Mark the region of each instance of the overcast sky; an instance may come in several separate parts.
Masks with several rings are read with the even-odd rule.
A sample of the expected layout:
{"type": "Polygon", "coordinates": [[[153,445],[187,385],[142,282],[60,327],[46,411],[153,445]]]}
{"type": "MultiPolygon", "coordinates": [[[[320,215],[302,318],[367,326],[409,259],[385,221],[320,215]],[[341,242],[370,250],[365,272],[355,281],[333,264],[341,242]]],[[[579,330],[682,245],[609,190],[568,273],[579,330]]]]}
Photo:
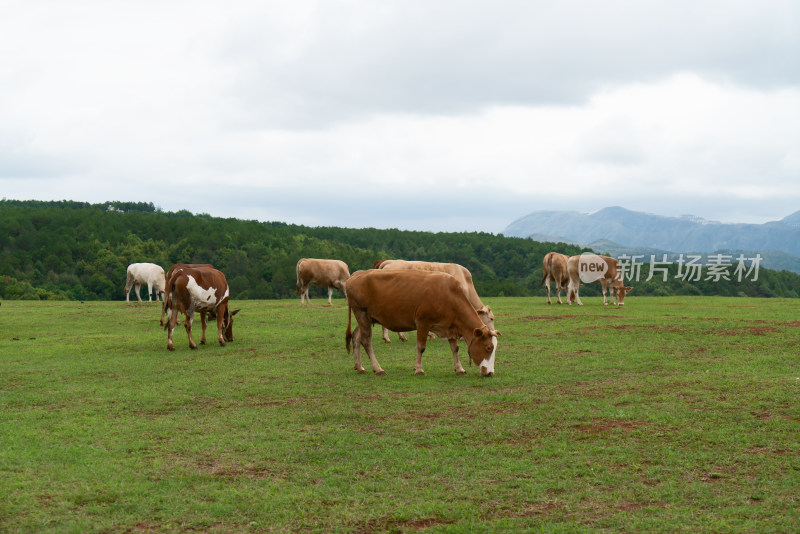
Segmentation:
{"type": "Polygon", "coordinates": [[[312,225],[499,233],[515,219],[540,209],[590,211],[613,205],[664,215],[692,214],[725,222],[766,222],[800,210],[800,3],[795,0],[540,1],[396,0],[57,1],[0,0],[0,197],[14,199],[151,202],[165,210],[312,225]]]}

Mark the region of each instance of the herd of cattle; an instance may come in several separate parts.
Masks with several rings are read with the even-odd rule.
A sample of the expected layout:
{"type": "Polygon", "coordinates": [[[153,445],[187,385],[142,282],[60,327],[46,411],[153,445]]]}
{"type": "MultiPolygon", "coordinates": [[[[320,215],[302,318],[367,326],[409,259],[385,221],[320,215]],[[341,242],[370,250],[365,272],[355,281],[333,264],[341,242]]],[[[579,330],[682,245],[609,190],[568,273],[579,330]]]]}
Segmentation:
{"type": "MultiPolygon", "coordinates": [[[[458,359],[459,339],[466,341],[470,361],[476,365],[483,376],[493,376],[498,337],[502,334],[495,329],[494,316],[490,307],[483,304],[475,289],[470,271],[459,264],[397,260],[379,260],[369,269],[350,274],[347,264],[338,260],[303,258],[296,263],[296,294],[300,294],[302,303],[309,302],[309,286],[314,285],[328,287],[328,301],[330,305],[334,288],[340,290],[348,302],[348,321],[345,338],[347,350],[353,346],[354,369],[360,373],[366,372],[361,363],[360,352],[364,348],[376,374],[386,374],[376,360],[372,344],[372,326],[380,323],[384,341],[390,342],[388,331],[394,331],[405,341],[404,332],[417,331],[415,374],[424,374],[421,360],[430,335],[448,339],[453,357],[454,370],[458,375],[466,372],[458,359]],[[357,322],[352,329],[352,316],[357,322]]],[[[128,266],[125,294],[128,303],[131,289],[135,287],[137,299],[141,302],[140,287],[147,284],[149,301],[155,295],[162,300],[161,324],[168,332],[167,349],[174,350],[172,335],[182,313],[185,317],[184,324],[191,348],[197,348],[192,336],[192,324],[195,311],[200,313],[202,328],[201,344],[206,344],[207,317],[216,318],[219,343],[224,346],[233,339],[233,318],[239,310],[229,310],[229,288],[224,274],[209,264],[174,264],[165,275],[163,267],[150,263],[135,263],[128,266]]],[[[566,290],[567,302],[582,305],[579,297],[580,277],[579,257],[550,252],[543,259],[543,280],[550,305],[550,281],[555,282],[558,304],[562,287],[566,290]]],[[[632,289],[623,285],[617,260],[599,255],[606,264],[600,278],[605,304],[608,289],[614,302],[623,305],[626,292],[632,289]]]]}

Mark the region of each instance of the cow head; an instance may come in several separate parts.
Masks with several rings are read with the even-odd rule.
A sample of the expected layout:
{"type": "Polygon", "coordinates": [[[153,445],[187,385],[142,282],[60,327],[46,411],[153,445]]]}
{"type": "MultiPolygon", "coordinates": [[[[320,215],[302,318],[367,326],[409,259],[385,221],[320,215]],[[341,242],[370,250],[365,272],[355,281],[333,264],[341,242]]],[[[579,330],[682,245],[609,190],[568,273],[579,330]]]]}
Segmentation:
{"type": "Polygon", "coordinates": [[[495,329],[494,328],[494,315],[491,309],[487,304],[481,308],[476,310],[477,313],[482,322],[491,330],[495,329]]]}
{"type": "Polygon", "coordinates": [[[633,288],[620,283],[620,284],[611,288],[616,291],[618,301],[618,305],[620,306],[624,305],[624,300],[627,292],[631,292],[633,288]]]}
{"type": "Polygon", "coordinates": [[[473,339],[469,342],[468,351],[472,362],[479,366],[482,376],[493,376],[494,370],[495,356],[497,344],[497,337],[502,334],[485,326],[484,327],[475,329],[473,333],[473,339]]]}
{"type": "Polygon", "coordinates": [[[240,310],[238,309],[231,312],[226,309],[223,320],[223,331],[225,339],[229,342],[234,340],[232,330],[233,320],[233,316],[237,314],[240,310]]]}

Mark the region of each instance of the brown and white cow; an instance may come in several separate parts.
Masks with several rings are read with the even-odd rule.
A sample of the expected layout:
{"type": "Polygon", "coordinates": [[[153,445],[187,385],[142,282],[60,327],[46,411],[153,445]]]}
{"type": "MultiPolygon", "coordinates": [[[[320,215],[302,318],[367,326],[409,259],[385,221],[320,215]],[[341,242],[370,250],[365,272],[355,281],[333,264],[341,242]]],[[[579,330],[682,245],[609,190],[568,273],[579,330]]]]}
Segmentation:
{"type": "Polygon", "coordinates": [[[165,277],[163,268],[157,264],[149,263],[132,263],[127,268],[126,284],[124,290],[126,298],[126,302],[129,302],[129,296],[132,287],[135,287],[135,293],[139,302],[141,302],[140,289],[143,284],[146,284],[148,288],[148,298],[151,302],[154,289],[156,292],[156,301],[158,301],[159,297],[163,298],[165,287],[165,277]]]}
{"type": "Polygon", "coordinates": [[[459,281],[448,273],[413,270],[379,270],[356,271],[347,282],[348,320],[346,335],[346,346],[349,353],[351,339],[353,343],[354,369],[360,373],[366,372],[360,361],[361,345],[366,350],[375,373],[381,375],[385,374],[375,357],[372,345],[372,326],[375,322],[395,332],[417,330],[415,374],[424,374],[421,362],[429,331],[448,339],[453,356],[454,369],[457,374],[466,374],[458,358],[458,339],[464,337],[471,361],[478,365],[483,376],[493,376],[498,332],[484,325],[474,308],[467,298],[459,281]],[[356,318],[357,326],[351,335],[351,313],[356,318]]]}
{"type": "Polygon", "coordinates": [[[309,285],[328,286],[328,303],[331,304],[331,300],[334,288],[339,289],[346,298],[345,283],[350,276],[348,266],[342,261],[338,260],[303,258],[298,261],[296,268],[297,277],[296,294],[301,294],[301,303],[310,303],[309,292],[309,285]]]}
{"type": "Polygon", "coordinates": [[[219,343],[224,347],[227,341],[233,341],[232,325],[234,316],[239,310],[229,311],[229,290],[226,279],[223,273],[213,268],[184,267],[175,271],[170,281],[168,304],[168,321],[165,327],[168,331],[168,339],[167,348],[174,351],[173,334],[177,321],[179,312],[186,316],[185,326],[189,341],[189,346],[193,349],[198,348],[192,337],[192,325],[194,313],[200,311],[202,328],[201,344],[206,344],[206,336],[207,314],[216,317],[219,343]]]}
{"type": "Polygon", "coordinates": [[[583,254],[570,257],[566,264],[569,278],[569,284],[567,292],[567,302],[571,305],[573,301],[582,306],[579,294],[580,280],[587,282],[600,281],[602,289],[604,305],[608,305],[606,291],[611,290],[612,301],[620,306],[624,305],[626,293],[632,291],[633,287],[625,286],[622,278],[622,274],[619,268],[618,260],[610,257],[591,254],[583,254]],[[619,301],[614,296],[615,291],[619,301]]]}
{"type": "Polygon", "coordinates": [[[558,304],[563,304],[560,295],[562,288],[567,289],[569,280],[567,269],[568,256],[557,252],[548,252],[543,259],[543,279],[540,285],[545,284],[547,295],[547,303],[551,305],[551,298],[550,281],[554,282],[557,295],[557,300],[558,304]]]}
{"type": "MultiPolygon", "coordinates": [[[[161,327],[165,325],[164,317],[168,308],[168,301],[171,284],[169,283],[175,272],[184,268],[207,268],[214,269],[213,265],[209,264],[198,264],[176,263],[171,266],[166,275],[167,285],[165,289],[162,305],[162,312],[160,322],[161,327]]],[[[176,324],[180,325],[180,321],[176,324]]]]}
{"type": "MultiPolygon", "coordinates": [[[[460,264],[419,261],[393,260],[377,260],[372,267],[384,270],[417,270],[431,272],[444,272],[454,277],[459,281],[466,296],[484,324],[491,330],[495,329],[494,315],[490,307],[483,304],[475,289],[471,272],[460,264]]],[[[386,343],[390,342],[387,330],[383,328],[383,338],[386,343]]],[[[401,340],[406,341],[405,337],[401,331],[399,335],[401,340]]]]}

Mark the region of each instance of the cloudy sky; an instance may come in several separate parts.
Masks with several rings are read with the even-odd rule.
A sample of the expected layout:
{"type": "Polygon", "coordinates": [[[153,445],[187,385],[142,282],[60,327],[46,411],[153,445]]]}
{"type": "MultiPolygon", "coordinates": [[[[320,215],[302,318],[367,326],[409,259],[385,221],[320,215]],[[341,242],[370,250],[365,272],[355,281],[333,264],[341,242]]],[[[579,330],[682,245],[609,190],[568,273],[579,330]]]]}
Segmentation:
{"type": "Polygon", "coordinates": [[[613,205],[664,215],[692,214],[725,222],[766,222],[800,210],[800,4],[795,0],[669,0],[663,1],[469,0],[201,0],[77,1],[0,0],[0,198],[151,202],[165,210],[301,224],[499,233],[515,219],[540,209],[590,211],[613,205]]]}

